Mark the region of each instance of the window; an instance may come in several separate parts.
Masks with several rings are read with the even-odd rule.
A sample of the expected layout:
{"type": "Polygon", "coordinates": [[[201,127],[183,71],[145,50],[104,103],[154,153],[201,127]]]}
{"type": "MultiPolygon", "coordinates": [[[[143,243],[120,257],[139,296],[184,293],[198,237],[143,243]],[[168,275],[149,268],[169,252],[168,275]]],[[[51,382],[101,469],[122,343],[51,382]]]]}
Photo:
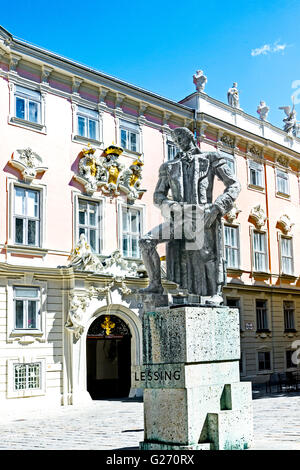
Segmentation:
{"type": "Polygon", "coordinates": [[[83,199],[79,199],[78,204],[78,224],[77,239],[79,240],[81,233],[85,234],[87,241],[91,248],[92,252],[96,253],[100,253],[100,210],[99,203],[83,199]]]}
{"type": "Polygon", "coordinates": [[[120,121],[120,133],[121,147],[128,150],[136,152],[139,152],[139,129],[138,125],[133,123],[121,120],[120,121]]]}
{"type": "Polygon", "coordinates": [[[229,268],[239,268],[239,236],[238,227],[234,227],[226,225],[224,227],[224,237],[225,253],[225,257],[227,264],[229,268]]]}
{"type": "Polygon", "coordinates": [[[286,350],[286,367],[287,369],[296,367],[296,363],[295,365],[292,359],[292,357],[294,352],[293,350],[286,350]]]}
{"type": "Polygon", "coordinates": [[[280,240],[281,250],[281,273],[289,275],[293,275],[293,254],[292,239],[290,238],[285,237],[281,236],[280,240]]]}
{"type": "Polygon", "coordinates": [[[294,312],[294,302],[290,301],[283,301],[284,324],[285,331],[291,331],[289,330],[295,331],[294,312]]]}
{"type": "Polygon", "coordinates": [[[257,331],[269,331],[268,328],[267,307],[267,301],[265,300],[256,300],[256,315],[257,327],[257,331]]]}
{"type": "Polygon", "coordinates": [[[290,194],[289,187],[289,177],[287,173],[281,170],[277,170],[276,173],[277,193],[288,195],[290,194]]]}
{"type": "Polygon", "coordinates": [[[40,246],[40,195],[39,191],[28,189],[21,187],[15,186],[14,191],[14,242],[17,244],[36,246],[40,246]]]}
{"type": "Polygon", "coordinates": [[[126,207],[122,207],[122,251],[124,257],[131,257],[136,258],[140,257],[140,253],[138,243],[140,237],[141,231],[141,214],[139,210],[126,207]]]}
{"type": "Polygon", "coordinates": [[[94,111],[84,107],[78,106],[77,111],[77,123],[78,135],[86,138],[95,140],[99,140],[99,115],[97,111],[94,111]]]}
{"type": "Polygon", "coordinates": [[[258,370],[261,371],[267,370],[271,370],[271,359],[270,352],[268,351],[264,352],[258,352],[258,370]]]}
{"type": "Polygon", "coordinates": [[[17,85],[15,91],[15,117],[24,120],[34,123],[41,123],[41,95],[39,92],[28,89],[17,85]]]}
{"type": "Polygon", "coordinates": [[[40,329],[40,292],[39,288],[14,287],[14,292],[14,329],[40,329]]]}
{"type": "Polygon", "coordinates": [[[24,363],[20,364],[14,364],[14,391],[24,390],[39,389],[41,388],[41,363],[24,363]]]}
{"type": "Polygon", "coordinates": [[[220,153],[225,160],[233,175],[235,175],[235,159],[234,155],[231,154],[223,151],[220,151],[220,153]]]}
{"type": "Polygon", "coordinates": [[[263,178],[263,165],[254,161],[249,161],[249,179],[250,185],[256,186],[262,188],[264,187],[263,178]]]}
{"type": "Polygon", "coordinates": [[[176,156],[179,151],[178,147],[172,142],[171,141],[167,141],[167,157],[168,161],[173,160],[176,156]]]}
{"type": "Polygon", "coordinates": [[[253,234],[253,250],[254,260],[253,258],[254,266],[254,271],[262,272],[266,272],[267,270],[267,262],[266,239],[266,234],[261,232],[254,231],[253,234]]]}

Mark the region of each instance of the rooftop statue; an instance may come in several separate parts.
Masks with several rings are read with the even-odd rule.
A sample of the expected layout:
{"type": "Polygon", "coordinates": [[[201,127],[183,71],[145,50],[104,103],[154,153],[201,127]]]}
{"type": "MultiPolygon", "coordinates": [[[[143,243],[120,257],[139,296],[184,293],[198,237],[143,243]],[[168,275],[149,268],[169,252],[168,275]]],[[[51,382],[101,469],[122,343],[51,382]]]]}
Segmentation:
{"type": "Polygon", "coordinates": [[[229,89],[227,93],[228,104],[233,107],[235,108],[239,108],[239,92],[237,88],[237,84],[238,83],[234,82],[232,88],[229,89]]]}
{"type": "Polygon", "coordinates": [[[204,92],[204,89],[207,82],[207,78],[204,74],[202,70],[197,70],[195,74],[193,76],[193,83],[195,84],[197,92],[204,92]]]}
{"type": "Polygon", "coordinates": [[[201,152],[195,140],[193,133],[187,128],[176,128],[173,132],[173,137],[175,142],[181,150],[174,160],[164,163],[160,168],[159,177],[154,194],[154,204],[159,207],[164,218],[165,222],[156,227],[141,238],[139,243],[143,259],[149,278],[149,286],[141,291],[145,293],[163,293],[163,288],[161,282],[160,259],[156,249],[157,245],[161,243],[167,243],[166,257],[167,271],[167,279],[178,284],[180,288],[185,289],[190,293],[205,297],[206,303],[218,305],[223,302],[222,290],[226,277],[225,261],[223,258],[221,217],[231,210],[240,191],[240,185],[228,166],[225,159],[217,151],[207,152],[201,152]],[[225,184],[225,191],[213,201],[213,188],[215,175],[225,184]]]}
{"type": "Polygon", "coordinates": [[[292,136],[292,135],[296,136],[299,127],[298,122],[296,119],[297,114],[295,109],[295,105],[293,101],[293,105],[292,109],[291,106],[286,106],[280,107],[278,108],[284,110],[285,114],[286,114],[287,118],[284,118],[283,121],[285,124],[283,129],[288,135],[292,136]]]}
{"type": "Polygon", "coordinates": [[[260,101],[260,103],[257,109],[257,113],[259,114],[260,118],[262,121],[266,121],[268,116],[269,110],[270,108],[268,107],[264,101],[260,101]]]}

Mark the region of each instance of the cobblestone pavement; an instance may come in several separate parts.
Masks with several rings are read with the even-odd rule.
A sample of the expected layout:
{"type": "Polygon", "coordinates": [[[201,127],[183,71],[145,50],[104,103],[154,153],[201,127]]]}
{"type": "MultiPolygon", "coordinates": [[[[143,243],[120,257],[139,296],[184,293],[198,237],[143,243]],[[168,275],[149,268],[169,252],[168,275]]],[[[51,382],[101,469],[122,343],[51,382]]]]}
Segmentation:
{"type": "MultiPolygon", "coordinates": [[[[0,419],[0,449],[14,450],[45,449],[53,450],[92,449],[106,450],[117,449],[137,449],[139,442],[143,440],[143,402],[136,400],[125,399],[123,400],[112,400],[94,401],[89,405],[82,407],[63,407],[56,409],[25,411],[21,412],[11,411],[7,413],[1,412],[0,419]]],[[[300,450],[300,393],[283,396],[274,395],[253,400],[254,413],[255,449],[277,450],[281,449],[300,450]]]]}

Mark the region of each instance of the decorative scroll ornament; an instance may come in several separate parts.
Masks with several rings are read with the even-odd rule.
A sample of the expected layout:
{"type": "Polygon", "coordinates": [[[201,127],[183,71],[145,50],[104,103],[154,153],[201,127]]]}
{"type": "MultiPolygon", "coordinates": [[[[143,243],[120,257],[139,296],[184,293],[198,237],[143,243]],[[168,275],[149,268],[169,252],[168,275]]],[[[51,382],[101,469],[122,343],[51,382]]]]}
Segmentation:
{"type": "Polygon", "coordinates": [[[110,320],[110,316],[109,315],[105,316],[105,321],[101,324],[101,326],[105,331],[106,335],[110,335],[111,331],[111,330],[115,328],[115,323],[114,323],[110,320]]]}
{"type": "Polygon", "coordinates": [[[291,221],[290,217],[286,214],[283,214],[278,221],[277,226],[284,232],[282,233],[288,234],[291,230],[292,228],[295,224],[291,222],[291,221]]]}
{"type": "Polygon", "coordinates": [[[107,147],[104,151],[102,156],[95,157],[96,149],[92,148],[89,143],[87,148],[82,149],[82,155],[79,162],[79,175],[74,175],[75,179],[83,185],[87,193],[91,195],[101,187],[102,191],[112,197],[120,195],[120,191],[124,192],[128,198],[128,202],[132,203],[143,194],[145,190],[140,189],[142,174],[142,169],[143,163],[138,155],[137,159],[128,169],[119,161],[119,157],[122,153],[123,149],[114,145],[107,147]]]}
{"type": "Polygon", "coordinates": [[[9,163],[14,167],[21,171],[22,176],[25,182],[31,183],[38,173],[45,172],[48,168],[43,165],[43,161],[41,157],[37,153],[33,152],[31,148],[27,148],[25,149],[20,149],[16,151],[17,155],[14,154],[12,158],[9,163]]]}
{"type": "Polygon", "coordinates": [[[257,228],[260,229],[264,226],[266,222],[266,217],[267,219],[264,209],[260,206],[262,205],[257,205],[251,210],[250,214],[250,218],[252,218],[257,228]]]}
{"type": "Polygon", "coordinates": [[[239,214],[242,211],[237,208],[236,204],[234,204],[231,210],[224,216],[229,223],[233,223],[237,218],[239,214]]]}

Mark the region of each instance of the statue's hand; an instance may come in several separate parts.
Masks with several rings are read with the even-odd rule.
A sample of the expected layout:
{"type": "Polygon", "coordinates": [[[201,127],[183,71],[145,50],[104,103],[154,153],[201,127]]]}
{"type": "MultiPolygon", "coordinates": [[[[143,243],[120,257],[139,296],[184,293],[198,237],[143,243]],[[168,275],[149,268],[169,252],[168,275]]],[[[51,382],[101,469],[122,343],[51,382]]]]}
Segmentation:
{"type": "Polygon", "coordinates": [[[218,206],[213,204],[209,207],[205,209],[204,218],[204,222],[205,228],[210,228],[212,224],[213,224],[217,217],[220,213],[218,206]]]}

